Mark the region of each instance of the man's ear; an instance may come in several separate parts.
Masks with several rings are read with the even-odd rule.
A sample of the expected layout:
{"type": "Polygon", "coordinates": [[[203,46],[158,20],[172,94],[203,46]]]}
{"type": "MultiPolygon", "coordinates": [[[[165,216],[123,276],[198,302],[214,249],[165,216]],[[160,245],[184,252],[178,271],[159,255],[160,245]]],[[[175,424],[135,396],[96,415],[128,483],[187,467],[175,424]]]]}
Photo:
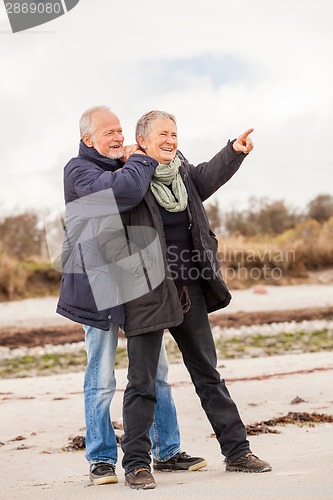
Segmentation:
{"type": "Polygon", "coordinates": [[[93,147],[93,144],[92,137],[86,134],[84,134],[83,133],[82,140],[86,146],[91,147],[93,147]]]}

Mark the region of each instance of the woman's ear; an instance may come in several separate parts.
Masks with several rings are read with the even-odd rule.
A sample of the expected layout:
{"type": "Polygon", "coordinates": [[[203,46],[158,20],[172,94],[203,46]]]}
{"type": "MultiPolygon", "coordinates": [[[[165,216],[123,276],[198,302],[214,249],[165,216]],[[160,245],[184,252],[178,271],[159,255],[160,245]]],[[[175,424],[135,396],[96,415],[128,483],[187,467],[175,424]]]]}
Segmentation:
{"type": "Polygon", "coordinates": [[[144,138],[142,136],[138,136],[137,138],[137,142],[139,146],[143,149],[147,148],[146,147],[144,138]]]}

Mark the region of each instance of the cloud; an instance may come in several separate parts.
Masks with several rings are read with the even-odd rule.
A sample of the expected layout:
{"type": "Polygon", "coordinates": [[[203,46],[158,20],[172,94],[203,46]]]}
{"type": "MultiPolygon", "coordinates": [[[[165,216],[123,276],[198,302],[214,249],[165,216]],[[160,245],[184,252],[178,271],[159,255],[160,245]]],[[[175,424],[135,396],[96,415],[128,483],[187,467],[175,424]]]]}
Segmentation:
{"type": "Polygon", "coordinates": [[[254,77],[254,68],[239,58],[233,57],[227,54],[207,52],[184,58],[160,59],[153,59],[142,63],[143,69],[155,75],[153,83],[155,87],[167,92],[175,90],[180,91],[188,87],[193,78],[202,81],[208,80],[216,87],[227,84],[247,81],[254,77]]]}
{"type": "Polygon", "coordinates": [[[140,115],[150,109],[164,109],[176,115],[179,129],[180,149],[195,164],[210,158],[229,138],[233,138],[249,127],[254,126],[255,148],[238,173],[217,195],[223,204],[234,202],[241,203],[252,195],[264,195],[285,199],[302,206],[319,193],[331,189],[330,132],[333,115],[333,71],[330,63],[333,38],[330,21],[333,13],[333,4],[327,0],[310,1],[282,0],[265,10],[261,1],[237,0],[231,3],[169,0],[166,6],[151,0],[141,2],[126,0],[116,6],[105,0],[97,3],[82,1],[70,12],[43,27],[13,35],[6,29],[4,12],[0,12],[1,61],[0,100],[2,119],[0,124],[2,181],[0,187],[0,209],[10,210],[17,206],[53,209],[62,197],[62,168],[69,158],[76,154],[78,143],[78,120],[84,109],[97,104],[109,104],[121,118],[127,142],[134,142],[134,125],[140,115]]]}

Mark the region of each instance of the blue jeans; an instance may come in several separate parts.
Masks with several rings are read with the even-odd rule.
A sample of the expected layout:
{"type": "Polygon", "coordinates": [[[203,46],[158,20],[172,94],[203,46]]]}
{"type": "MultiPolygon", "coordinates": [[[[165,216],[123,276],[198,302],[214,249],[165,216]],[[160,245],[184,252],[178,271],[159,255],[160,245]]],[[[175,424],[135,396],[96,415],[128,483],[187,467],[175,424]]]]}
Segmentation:
{"type": "MultiPolygon", "coordinates": [[[[85,419],[86,423],[86,457],[89,463],[105,462],[116,465],[118,453],[116,438],[110,415],[110,405],[116,389],[116,380],[114,370],[118,340],[118,324],[112,324],[109,331],[105,331],[92,327],[84,325],[86,347],[87,353],[87,366],[85,371],[84,386],[85,419]]],[[[180,450],[180,436],[176,411],[171,392],[171,385],[167,382],[168,368],[168,361],[164,344],[162,344],[158,364],[156,388],[157,401],[153,423],[149,433],[151,441],[153,456],[159,460],[165,461],[177,454],[180,450]]]]}

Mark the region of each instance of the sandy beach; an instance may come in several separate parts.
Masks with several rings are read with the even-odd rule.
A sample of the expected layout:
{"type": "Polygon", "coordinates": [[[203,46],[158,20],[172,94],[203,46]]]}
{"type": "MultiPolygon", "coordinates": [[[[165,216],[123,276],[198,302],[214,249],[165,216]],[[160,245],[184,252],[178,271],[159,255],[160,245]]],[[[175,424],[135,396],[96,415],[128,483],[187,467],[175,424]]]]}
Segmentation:
{"type": "MultiPolygon", "coordinates": [[[[265,294],[255,293],[255,288],[251,288],[243,290],[232,290],[232,299],[227,308],[218,311],[219,314],[230,314],[242,311],[261,311],[295,309],[310,307],[324,307],[333,305],[333,284],[312,284],[310,285],[280,286],[265,286],[265,294]]],[[[48,325],[58,326],[74,324],[71,321],[55,313],[58,297],[46,297],[36,299],[27,299],[19,301],[4,302],[0,303],[0,329],[13,326],[20,327],[40,327],[48,325]]]]}
{"type": "MultiPolygon", "coordinates": [[[[157,489],[149,491],[135,491],[125,487],[121,461],[122,454],[120,448],[117,469],[119,484],[104,486],[90,486],[84,451],[64,451],[71,438],[84,434],[83,395],[83,372],[29,378],[0,380],[0,410],[1,418],[0,452],[1,468],[0,498],[4,500],[17,496],[21,499],[101,499],[106,498],[123,499],[147,496],[161,500],[173,499],[178,496],[196,499],[244,498],[251,499],[330,499],[333,491],[333,476],[332,423],[278,426],[279,434],[269,433],[249,437],[253,452],[272,464],[273,472],[260,474],[225,473],[222,455],[183,364],[171,364],[170,379],[177,408],[182,438],[182,448],[190,454],[204,456],[209,466],[200,471],[189,473],[155,473],[157,489]]],[[[333,354],[329,351],[258,358],[219,360],[218,367],[238,405],[244,423],[250,424],[284,416],[289,412],[314,413],[333,415],[333,354]],[[292,402],[297,397],[303,401],[297,404],[292,402]]],[[[307,302],[320,305],[333,305],[333,286],[321,285],[321,289],[289,287],[278,296],[269,289],[266,295],[256,295],[250,290],[234,293],[234,309],[242,310],[251,303],[263,309],[288,303],[291,308],[293,297],[298,307],[306,307],[307,302]]],[[[126,384],[126,369],[119,369],[117,373],[117,391],[111,407],[112,420],[121,421],[122,394],[126,384]]],[[[26,320],[50,321],[49,317],[36,303],[30,314],[26,303],[26,320]]],[[[5,316],[3,311],[11,307],[7,304],[0,304],[1,325],[5,316]]],[[[44,299],[49,308],[53,307],[55,299],[44,299]]]]}

